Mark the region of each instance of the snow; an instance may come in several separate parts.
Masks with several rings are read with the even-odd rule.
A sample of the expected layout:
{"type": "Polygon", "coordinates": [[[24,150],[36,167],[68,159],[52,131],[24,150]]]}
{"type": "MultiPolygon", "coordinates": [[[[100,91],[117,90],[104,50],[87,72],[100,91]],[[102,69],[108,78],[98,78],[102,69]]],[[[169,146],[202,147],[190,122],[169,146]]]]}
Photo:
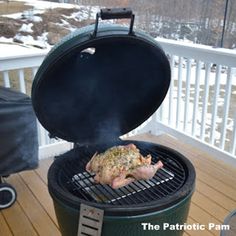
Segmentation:
{"type": "Polygon", "coordinates": [[[1,16],[6,17],[14,19],[21,19],[22,17],[22,13],[14,13],[10,14],[3,15],[1,16]]]}
{"type": "Polygon", "coordinates": [[[96,17],[96,13],[98,12],[100,8],[95,6],[91,7],[81,6],[79,7],[79,11],[71,14],[70,18],[74,18],[79,20],[81,21],[87,19],[95,19],[96,17]]]}
{"type": "Polygon", "coordinates": [[[32,23],[26,24],[24,23],[19,30],[19,31],[24,32],[32,33],[33,32],[32,28],[33,24],[32,23]]]}
{"type": "Polygon", "coordinates": [[[27,19],[34,22],[41,22],[42,20],[43,19],[39,16],[35,16],[34,14],[40,14],[44,12],[45,11],[35,10],[28,10],[21,13],[15,13],[3,15],[5,17],[15,19],[27,19]]]}
{"type": "Polygon", "coordinates": [[[36,0],[38,1],[32,0],[16,0],[14,1],[25,2],[25,5],[33,6],[34,8],[42,10],[57,8],[65,8],[69,9],[72,8],[76,8],[79,6],[77,5],[65,3],[61,3],[46,1],[40,1],[36,0]]]}
{"type": "Polygon", "coordinates": [[[0,39],[0,44],[1,42],[4,43],[9,43],[13,42],[13,39],[12,38],[8,38],[1,36],[0,39]]]}
{"type": "Polygon", "coordinates": [[[42,48],[50,48],[51,46],[45,41],[46,35],[46,33],[41,36],[38,36],[36,41],[31,35],[29,35],[25,36],[20,34],[18,34],[13,38],[16,39],[18,41],[23,42],[24,45],[28,45],[35,46],[42,48]]]}
{"type": "Polygon", "coordinates": [[[36,14],[40,14],[44,13],[47,9],[61,8],[72,9],[70,8],[79,9],[80,7],[80,6],[72,4],[63,3],[59,3],[47,1],[43,1],[27,0],[15,0],[17,1],[26,3],[24,4],[30,6],[34,7],[33,8],[25,11],[22,13],[17,13],[2,15],[5,17],[6,17],[14,19],[20,19],[24,18],[28,19],[32,21],[38,22],[42,21],[41,17],[37,16],[34,15],[36,14]]]}

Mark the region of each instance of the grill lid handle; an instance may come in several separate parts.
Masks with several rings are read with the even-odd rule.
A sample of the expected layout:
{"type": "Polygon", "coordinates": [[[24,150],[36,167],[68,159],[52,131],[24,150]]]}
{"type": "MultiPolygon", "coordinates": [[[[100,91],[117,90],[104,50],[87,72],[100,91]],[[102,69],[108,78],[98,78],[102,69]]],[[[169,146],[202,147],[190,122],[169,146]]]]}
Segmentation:
{"type": "Polygon", "coordinates": [[[97,33],[99,18],[103,19],[101,20],[114,19],[119,19],[130,18],[130,24],[129,33],[127,34],[132,35],[133,33],[133,27],[135,15],[133,14],[131,9],[129,8],[103,8],[105,9],[101,9],[101,11],[96,14],[96,19],[94,33],[93,31],[92,37],[96,37],[97,33]]]}
{"type": "Polygon", "coordinates": [[[129,8],[111,8],[113,9],[107,8],[103,8],[105,9],[101,9],[100,14],[100,16],[102,20],[109,19],[114,19],[131,18],[132,16],[132,10],[129,8]]]}

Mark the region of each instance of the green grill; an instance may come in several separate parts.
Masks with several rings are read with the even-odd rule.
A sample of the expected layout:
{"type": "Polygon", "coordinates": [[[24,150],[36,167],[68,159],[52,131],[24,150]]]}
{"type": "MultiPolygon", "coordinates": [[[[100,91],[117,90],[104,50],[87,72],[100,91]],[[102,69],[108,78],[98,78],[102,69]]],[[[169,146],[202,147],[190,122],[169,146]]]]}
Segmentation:
{"type": "Polygon", "coordinates": [[[131,141],[123,141],[118,137],[136,128],[150,117],[158,108],[164,99],[168,90],[171,78],[169,61],[164,52],[156,41],[148,35],[133,28],[134,16],[131,9],[103,9],[97,16],[95,25],[85,27],[64,38],[47,56],[37,72],[32,89],[32,101],[37,116],[42,125],[49,131],[51,136],[61,138],[74,143],[74,149],[56,157],[48,172],[48,187],[53,200],[60,228],[63,236],[88,235],[181,235],[183,231],[175,231],[162,227],[167,224],[184,224],[187,218],[190,201],[195,185],[195,172],[194,168],[188,159],[174,150],[154,143],[131,141]],[[115,145],[124,145],[134,143],[139,149],[142,155],[152,154],[152,164],[161,160],[164,166],[152,179],[136,181],[124,187],[114,190],[110,186],[98,184],[93,181],[93,176],[85,170],[85,166],[95,152],[100,153],[115,145]],[[104,19],[123,18],[131,18],[130,27],[98,23],[100,17],[104,19]]]}

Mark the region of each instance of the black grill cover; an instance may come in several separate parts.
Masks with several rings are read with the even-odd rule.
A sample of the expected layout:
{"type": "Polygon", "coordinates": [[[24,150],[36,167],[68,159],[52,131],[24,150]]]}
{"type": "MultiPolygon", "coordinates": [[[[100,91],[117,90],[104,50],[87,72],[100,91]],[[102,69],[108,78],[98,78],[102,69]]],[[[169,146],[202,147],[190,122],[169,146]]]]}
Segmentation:
{"type": "Polygon", "coordinates": [[[7,88],[0,87],[0,176],[8,175],[14,173],[25,170],[36,168],[38,165],[38,143],[37,132],[36,119],[31,103],[31,99],[26,95],[22,93],[11,90],[7,88]]]}

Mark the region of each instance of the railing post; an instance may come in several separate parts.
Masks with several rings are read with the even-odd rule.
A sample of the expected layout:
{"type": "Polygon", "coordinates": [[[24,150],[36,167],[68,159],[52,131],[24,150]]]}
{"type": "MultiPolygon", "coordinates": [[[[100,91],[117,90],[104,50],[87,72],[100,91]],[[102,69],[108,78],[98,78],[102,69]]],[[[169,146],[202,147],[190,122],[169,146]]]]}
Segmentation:
{"type": "Polygon", "coordinates": [[[221,131],[220,148],[224,150],[225,144],[226,133],[227,125],[228,115],[230,102],[231,94],[232,77],[233,70],[234,72],[233,68],[229,67],[228,69],[227,78],[226,87],[224,103],[223,114],[223,119],[221,131]]]}
{"type": "Polygon", "coordinates": [[[232,142],[231,148],[231,152],[234,156],[235,155],[236,147],[236,111],[234,112],[233,127],[232,142]]]}
{"type": "Polygon", "coordinates": [[[179,60],[178,73],[178,84],[177,101],[177,107],[176,122],[176,126],[177,130],[179,128],[180,112],[181,103],[182,101],[181,102],[182,96],[182,71],[183,61],[183,57],[179,56],[179,60]]]}
{"type": "Polygon", "coordinates": [[[26,89],[24,77],[24,71],[25,70],[21,69],[18,71],[19,81],[20,86],[20,90],[22,93],[26,93],[26,89]]]}
{"type": "Polygon", "coordinates": [[[4,86],[6,87],[10,87],[8,88],[12,87],[10,85],[9,75],[8,71],[3,71],[3,72],[4,86]]]}
{"type": "Polygon", "coordinates": [[[195,137],[196,135],[196,129],[197,113],[198,109],[199,95],[199,89],[200,79],[201,63],[200,61],[197,61],[196,71],[195,88],[194,104],[193,113],[192,130],[191,134],[195,137]]]}
{"type": "Polygon", "coordinates": [[[169,125],[173,125],[173,111],[172,113],[173,105],[173,95],[174,79],[174,55],[171,55],[171,63],[170,61],[171,67],[171,77],[172,75],[169,89],[169,106],[168,119],[168,123],[169,125]]]}
{"type": "Polygon", "coordinates": [[[188,58],[187,62],[187,66],[186,81],[185,85],[186,87],[185,92],[186,90],[185,95],[185,101],[184,118],[184,126],[183,130],[185,133],[186,129],[188,120],[187,117],[188,119],[189,106],[189,102],[190,88],[191,66],[191,59],[188,58]]]}
{"type": "Polygon", "coordinates": [[[211,66],[210,63],[207,63],[206,66],[205,74],[205,78],[204,95],[202,109],[201,126],[200,138],[203,142],[205,138],[205,134],[206,116],[208,106],[208,102],[209,86],[209,79],[211,66]]]}
{"type": "Polygon", "coordinates": [[[220,86],[221,71],[222,67],[221,65],[217,65],[216,76],[215,81],[215,87],[213,103],[212,102],[213,107],[212,116],[211,126],[210,139],[210,143],[213,144],[214,144],[215,134],[216,119],[217,115],[218,101],[220,86]]]}

